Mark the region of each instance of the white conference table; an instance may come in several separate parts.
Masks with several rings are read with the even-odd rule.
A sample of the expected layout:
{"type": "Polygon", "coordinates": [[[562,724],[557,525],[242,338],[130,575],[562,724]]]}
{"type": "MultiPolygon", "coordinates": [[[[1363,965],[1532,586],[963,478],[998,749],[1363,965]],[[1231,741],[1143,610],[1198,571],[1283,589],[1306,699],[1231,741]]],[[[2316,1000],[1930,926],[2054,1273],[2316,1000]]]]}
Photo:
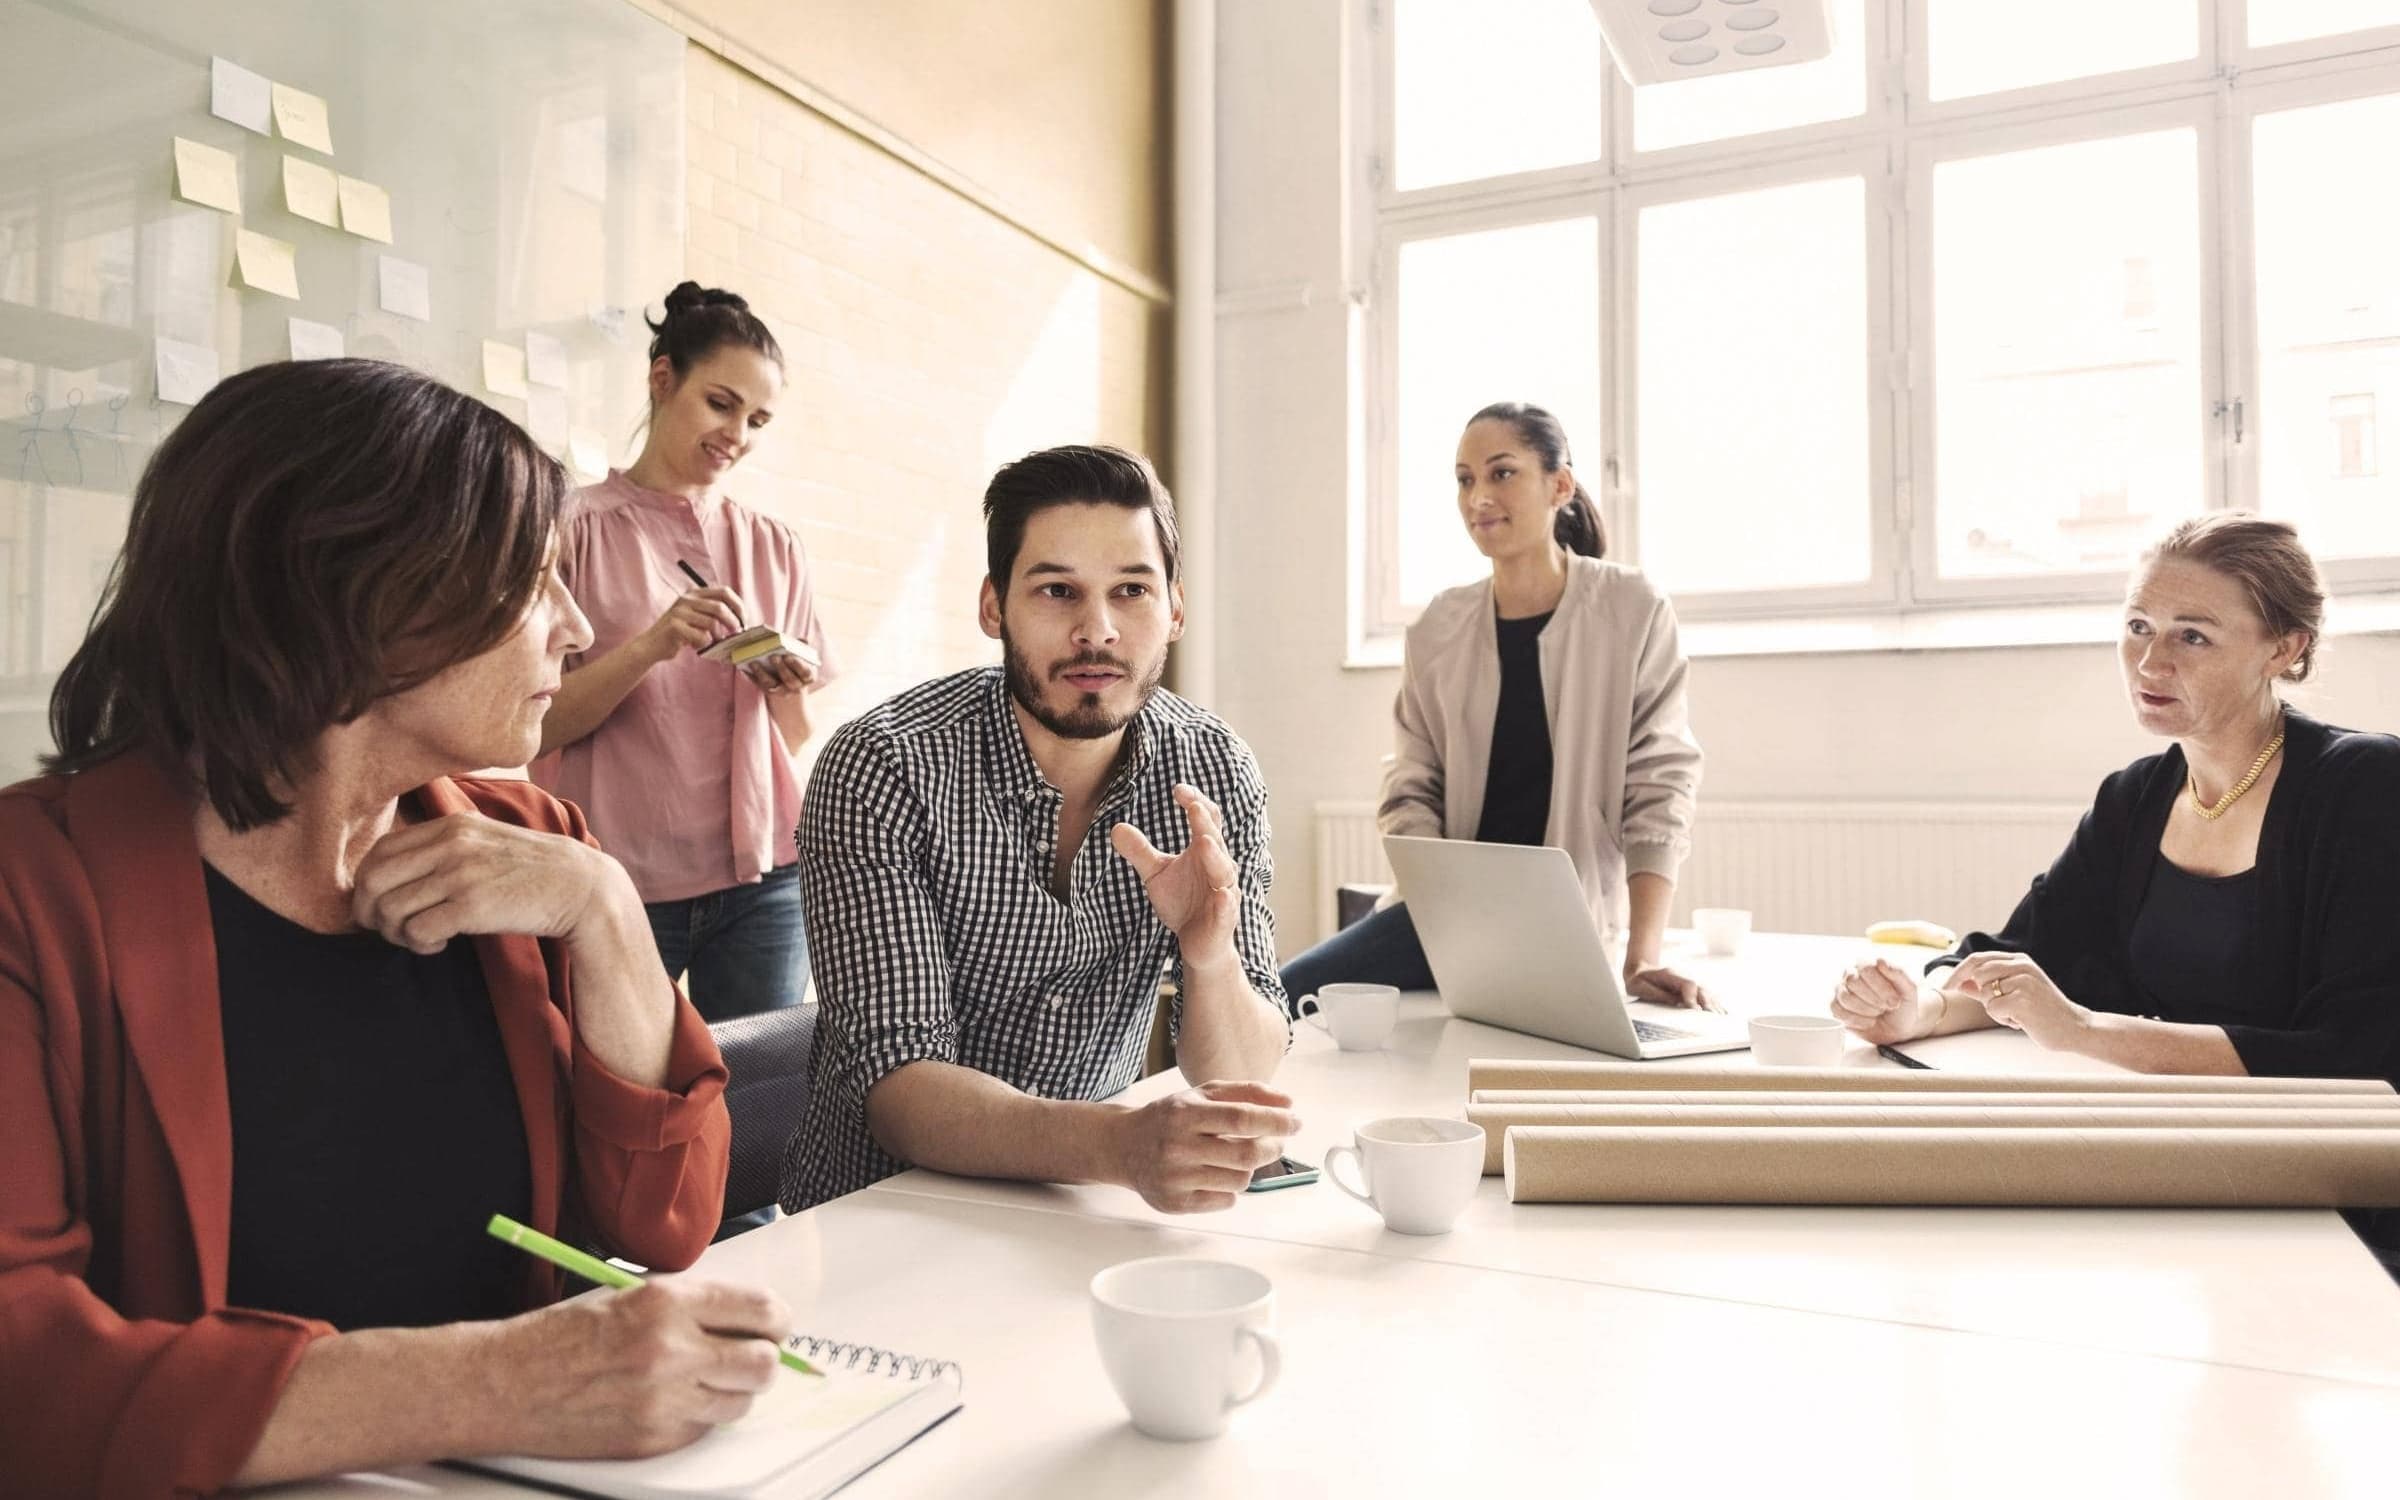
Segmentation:
{"type": "MultiPolygon", "coordinates": [[[[699,1272],[774,1286],[810,1333],[956,1360],[966,1372],[966,1410],[863,1479],[845,1495],[1452,1495],[1476,1489],[1685,1494],[2383,1496],[2392,1489],[2389,1435],[2400,1422],[2400,1290],[2330,1212],[1508,1206],[1494,1177],[1456,1231],[1434,1239],[1398,1236],[1327,1183],[1247,1196],[1226,1214],[1166,1217],[1123,1190],[996,1184],[914,1171],[712,1248],[699,1272]],[[1102,1266],[1151,1254],[1202,1254],[1250,1264],[1275,1281],[1283,1382],[1211,1444],[1154,1443],[1128,1427],[1093,1351],[1085,1284],[1102,1266]]],[[[1577,1056],[1577,1050],[1447,1018],[1431,996],[1414,996],[1389,1050],[1347,1055],[1306,1027],[1278,1078],[1308,1121],[1293,1153],[1315,1161],[1356,1122],[1382,1113],[1458,1113],[1468,1056],[1577,1056]]],[[[1818,1009],[1856,943],[1756,936],[1740,961],[1691,964],[1738,1011],[1818,1009]]],[[[526,1491],[441,1469],[420,1469],[285,1488],[290,1496],[521,1495],[526,1491]]],[[[2063,1067],[2015,1036],[1972,1036],[1912,1047],[1935,1065],[2063,1067]]],[[[1177,1086],[1171,1073],[1134,1091],[1145,1098],[1177,1086]]]]}
{"type": "MultiPolygon", "coordinates": [[[[1444,1237],[1401,1236],[1328,1183],[1244,1196],[1231,1211],[1197,1220],[1214,1233],[1970,1332],[2400,1386],[2400,1291],[2338,1215],[2325,1211],[1510,1205],[1499,1177],[1487,1177],[1459,1227],[1444,1237]]],[[[1459,1115],[1469,1057],[1564,1058],[1593,1056],[1581,1049],[1449,1017],[1433,994],[1405,996],[1395,1039],[1384,1052],[1342,1053],[1315,1027],[1302,1025],[1274,1085],[1292,1095],[1305,1124],[1289,1154],[1314,1163],[1367,1119],[1394,1114],[1459,1115]]],[[[1868,946],[1848,939],[1759,934],[1731,961],[1671,950],[1667,961],[1702,981],[1735,1015],[1824,1011],[1840,970],[1868,946]]],[[[875,1189],[1137,1222],[1171,1222],[1124,1189],[1001,1183],[912,1170],[875,1189]]],[[[2116,1071],[2083,1059],[2049,1053],[2015,1032],[1994,1030],[1909,1044],[1905,1051],[1937,1067],[2024,1071],[2116,1071]]],[[[1138,1084],[1127,1098],[1156,1097],[1183,1084],[1173,1071],[1138,1084]]],[[[1860,1042],[1844,1058],[1849,1065],[1902,1071],[1860,1042]]],[[[1746,1052],[1687,1060],[1755,1068],[1746,1052]]],[[[1636,1012],[1672,1023],[1675,1011],[1639,1005],[1636,1012]]]]}

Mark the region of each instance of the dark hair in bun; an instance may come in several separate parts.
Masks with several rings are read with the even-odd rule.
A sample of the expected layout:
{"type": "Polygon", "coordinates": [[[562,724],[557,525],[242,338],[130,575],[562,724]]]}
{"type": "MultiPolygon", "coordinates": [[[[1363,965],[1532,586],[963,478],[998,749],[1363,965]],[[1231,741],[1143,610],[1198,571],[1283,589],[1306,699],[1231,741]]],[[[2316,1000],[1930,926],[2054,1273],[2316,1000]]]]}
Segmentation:
{"type": "Polygon", "coordinates": [[[728,343],[752,349],[781,367],[784,355],[773,335],[740,295],[727,290],[706,288],[687,280],[667,294],[661,319],[644,321],[654,334],[649,351],[651,361],[667,357],[679,381],[697,364],[728,343]]]}

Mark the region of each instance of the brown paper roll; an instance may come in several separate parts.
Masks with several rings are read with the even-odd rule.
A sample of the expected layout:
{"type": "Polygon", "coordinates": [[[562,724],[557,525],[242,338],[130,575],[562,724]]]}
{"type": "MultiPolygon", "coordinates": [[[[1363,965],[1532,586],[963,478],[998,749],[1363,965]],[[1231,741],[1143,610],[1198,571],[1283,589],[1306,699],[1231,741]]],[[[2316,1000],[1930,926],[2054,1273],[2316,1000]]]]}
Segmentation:
{"type": "Polygon", "coordinates": [[[1582,1060],[1533,1061],[1470,1059],[1467,1082],[1469,1093],[1483,1089],[1696,1090],[2015,1092],[2393,1094],[2392,1084],[2380,1079],[2273,1078],[2134,1074],[1998,1074],[1919,1069],[1710,1067],[1685,1063],[1582,1060]]]}
{"type": "Polygon", "coordinates": [[[2400,1207],[2400,1134],[2383,1129],[1941,1129],[1609,1127],[1520,1126],[1505,1134],[1504,1167],[1511,1202],[2179,1207],[2400,1207]]]}
{"type": "Polygon", "coordinates": [[[2173,1107],[2256,1110],[2300,1108],[2360,1111],[2400,1111],[2400,1094],[2290,1094],[2178,1093],[1892,1092],[1810,1091],[1483,1089],[1469,1095],[1472,1104],[1772,1107],[1899,1107],[2058,1108],[2065,1107],[2164,1108],[2173,1107]]]}
{"type": "MultiPolygon", "coordinates": [[[[1952,1099],[1984,1096],[1930,1095],[1941,1102],[1858,1107],[1846,1101],[1862,1096],[1836,1095],[1837,1103],[1767,1106],[1744,1104],[1659,1105],[1636,1103],[1602,1105],[1479,1103],[1468,1106],[1466,1118],[1486,1131],[1485,1176],[1502,1173],[1504,1135],[1511,1127],[1538,1126],[1737,1128],[1812,1127],[1955,1129],[2400,1129],[2400,1108],[2370,1109],[2315,1108],[2227,1109],[2109,1105],[2047,1108],[1952,1106],[1952,1099]]],[[[2144,1100],[2182,1096],[2112,1096],[2144,1100]]]]}

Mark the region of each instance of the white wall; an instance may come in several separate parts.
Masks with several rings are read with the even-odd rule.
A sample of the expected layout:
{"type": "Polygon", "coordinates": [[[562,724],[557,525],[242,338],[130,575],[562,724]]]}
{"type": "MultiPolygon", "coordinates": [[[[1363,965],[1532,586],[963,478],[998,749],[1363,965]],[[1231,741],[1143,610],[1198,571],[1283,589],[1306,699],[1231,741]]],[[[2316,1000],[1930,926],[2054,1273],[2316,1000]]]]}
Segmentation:
{"type": "MultiPolygon", "coordinates": [[[[1346,669],[1349,511],[1354,483],[1354,341],[1366,325],[1347,303],[1344,27],[1356,23],[1346,0],[1221,0],[1219,51],[1219,592],[1220,710],[1256,747],[1273,791],[1279,932],[1288,955],[1315,935],[1309,810],[1316,802],[1372,796],[1397,672],[1346,669]]],[[[2122,705],[2111,649],[2097,645],[1989,650],[1727,657],[1694,662],[1692,716],[1709,759],[1702,798],[2083,802],[2105,772],[2157,747],[2134,729],[2122,705]]],[[[2329,643],[2321,681],[2295,698],[2311,712],[2354,728],[2400,729],[2400,638],[2343,637],[2329,643]]]]}

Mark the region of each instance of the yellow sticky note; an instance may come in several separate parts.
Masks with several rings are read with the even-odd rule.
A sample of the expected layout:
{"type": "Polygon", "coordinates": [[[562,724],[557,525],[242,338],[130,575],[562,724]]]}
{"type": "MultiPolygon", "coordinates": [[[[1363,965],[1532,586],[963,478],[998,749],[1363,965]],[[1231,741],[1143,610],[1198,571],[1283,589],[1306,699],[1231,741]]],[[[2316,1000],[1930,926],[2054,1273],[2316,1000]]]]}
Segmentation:
{"type": "Polygon", "coordinates": [[[285,138],[327,155],[334,154],[326,102],[320,97],[281,83],[272,85],[273,112],[278,127],[285,138]]]}
{"type": "Polygon", "coordinates": [[[488,391],[497,395],[524,398],[528,393],[525,353],[522,347],[486,339],[482,344],[484,383],[488,391]]]}
{"type": "Polygon", "coordinates": [[[283,184],[287,209],[295,215],[329,227],[341,227],[337,204],[336,173],[318,164],[287,155],[283,159],[283,184]]]}
{"type": "Polygon", "coordinates": [[[246,229],[239,229],[236,236],[236,259],[241,280],[252,288],[295,300],[299,298],[294,247],[289,243],[246,229]]]}
{"type": "Polygon", "coordinates": [[[393,241],[389,194],[379,186],[341,174],[337,179],[342,226],[355,235],[389,244],[393,241]]]}
{"type": "Polygon", "coordinates": [[[181,137],[174,139],[178,194],[189,201],[236,215],[241,211],[235,158],[231,153],[181,137]]]}

